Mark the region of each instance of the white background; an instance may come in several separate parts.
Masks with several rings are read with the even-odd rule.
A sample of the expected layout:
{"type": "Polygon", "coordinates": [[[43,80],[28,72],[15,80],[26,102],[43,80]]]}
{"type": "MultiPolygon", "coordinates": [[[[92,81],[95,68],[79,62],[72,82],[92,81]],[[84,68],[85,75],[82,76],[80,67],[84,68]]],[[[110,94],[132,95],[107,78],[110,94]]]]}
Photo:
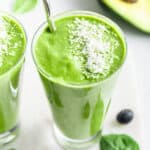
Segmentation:
{"type": "MultiPolygon", "coordinates": [[[[143,144],[145,147],[141,150],[149,150],[150,128],[150,116],[149,118],[150,111],[149,106],[150,108],[150,66],[149,68],[150,60],[150,34],[145,34],[137,30],[117,17],[103,10],[103,9],[99,4],[97,0],[53,0],[53,6],[54,14],[65,11],[72,10],[88,10],[102,13],[109,17],[120,25],[124,32],[127,40],[128,48],[129,53],[131,54],[132,64],[134,72],[134,76],[136,83],[135,82],[137,93],[137,97],[140,102],[140,112],[142,115],[141,119],[142,121],[143,127],[142,131],[144,136],[143,144]]],[[[37,8],[30,13],[22,15],[16,15],[17,18],[22,22],[25,27],[28,37],[28,46],[26,56],[26,62],[23,83],[23,89],[21,107],[21,118],[26,118],[26,120],[22,126],[24,126],[30,130],[29,122],[33,119],[35,123],[37,120],[36,128],[34,132],[37,133],[46,135],[47,130],[40,127],[39,116],[41,115],[45,117],[45,122],[49,123],[48,117],[49,117],[45,111],[49,111],[48,106],[46,100],[44,107],[37,108],[36,105],[43,105],[43,100],[39,101],[38,99],[45,99],[41,84],[39,80],[32,61],[31,54],[31,41],[33,34],[39,25],[45,20],[42,5],[39,4],[37,8]],[[32,114],[27,112],[32,108],[32,114]],[[24,105],[28,106],[25,109],[24,105]]],[[[12,13],[10,9],[12,1],[8,0],[0,1],[0,10],[6,10],[12,13]]],[[[29,145],[34,142],[35,145],[42,141],[42,137],[37,141],[35,140],[31,141],[27,140],[23,141],[22,145],[29,145]]],[[[28,150],[38,150],[30,147],[28,150]]],[[[45,144],[45,149],[39,149],[42,150],[48,150],[45,144]]],[[[32,130],[35,128],[33,126],[32,130]]],[[[27,133],[25,131],[24,135],[27,133]]],[[[34,135],[37,136],[37,134],[34,135]]],[[[33,130],[32,133],[33,135],[33,130]]]]}

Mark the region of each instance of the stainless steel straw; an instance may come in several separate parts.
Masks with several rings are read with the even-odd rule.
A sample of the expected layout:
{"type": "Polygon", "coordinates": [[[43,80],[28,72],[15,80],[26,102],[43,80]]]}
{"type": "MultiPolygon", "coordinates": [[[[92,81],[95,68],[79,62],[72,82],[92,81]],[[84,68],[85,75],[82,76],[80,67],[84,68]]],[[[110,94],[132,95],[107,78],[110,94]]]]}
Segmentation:
{"type": "Polygon", "coordinates": [[[54,22],[52,14],[52,10],[51,5],[49,0],[43,0],[44,7],[45,9],[46,17],[49,28],[51,32],[55,32],[56,30],[55,22],[54,22]]]}

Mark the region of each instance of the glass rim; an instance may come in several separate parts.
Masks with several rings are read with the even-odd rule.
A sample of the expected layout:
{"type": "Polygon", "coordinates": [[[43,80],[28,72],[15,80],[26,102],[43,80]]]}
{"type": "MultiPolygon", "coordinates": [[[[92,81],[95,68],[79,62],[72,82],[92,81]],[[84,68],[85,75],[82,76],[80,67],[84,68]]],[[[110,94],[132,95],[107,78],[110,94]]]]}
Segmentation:
{"type": "Polygon", "coordinates": [[[9,13],[4,11],[0,11],[0,16],[6,15],[8,17],[14,21],[15,21],[15,22],[21,29],[23,33],[25,40],[25,44],[23,53],[16,63],[5,72],[0,75],[0,78],[4,76],[13,70],[13,68],[14,68],[20,64],[23,60],[24,59],[27,46],[27,34],[25,29],[23,25],[19,20],[20,19],[18,19],[13,15],[9,14],[9,13]]]}
{"type": "Polygon", "coordinates": [[[32,39],[31,48],[32,57],[35,65],[37,69],[44,77],[52,82],[66,87],[79,88],[86,88],[95,86],[109,79],[119,71],[124,64],[127,56],[127,44],[126,39],[122,30],[116,23],[107,17],[98,13],[90,11],[82,11],[76,10],[78,11],[68,11],[61,13],[58,14],[54,16],[54,20],[56,20],[64,17],[65,16],[80,15],[80,16],[85,15],[94,16],[99,18],[103,21],[110,24],[111,27],[114,27],[115,31],[117,31],[118,34],[123,42],[124,48],[125,49],[123,54],[124,54],[122,59],[121,62],[120,66],[111,74],[107,77],[101,80],[95,82],[89,83],[82,83],[76,84],[70,83],[66,81],[63,82],[57,81],[55,77],[51,76],[38,65],[35,55],[34,51],[35,45],[36,42],[39,36],[39,35],[43,30],[46,27],[47,23],[46,21],[41,24],[37,29],[34,34],[32,39]]]}

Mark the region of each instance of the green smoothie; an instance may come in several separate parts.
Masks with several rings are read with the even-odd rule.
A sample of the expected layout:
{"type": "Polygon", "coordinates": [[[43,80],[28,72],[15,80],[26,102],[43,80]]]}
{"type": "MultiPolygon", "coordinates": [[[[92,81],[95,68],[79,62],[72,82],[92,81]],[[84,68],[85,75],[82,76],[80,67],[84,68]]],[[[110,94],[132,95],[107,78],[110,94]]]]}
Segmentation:
{"type": "Polygon", "coordinates": [[[14,19],[10,16],[2,13],[0,15],[0,134],[7,132],[12,129],[17,125],[18,121],[18,107],[19,85],[19,80],[22,66],[24,61],[24,57],[23,57],[25,49],[26,44],[26,40],[24,31],[20,24],[14,19]]]}
{"type": "Polygon", "coordinates": [[[74,13],[73,14],[60,17],[56,17],[55,22],[57,30],[53,33],[51,33],[46,25],[41,29],[34,45],[33,56],[47,94],[57,128],[67,137],[73,139],[83,139],[88,138],[96,134],[102,127],[103,121],[108,108],[117,74],[117,71],[124,61],[126,51],[124,40],[118,28],[116,29],[115,25],[105,18],[88,14],[74,13]]]}

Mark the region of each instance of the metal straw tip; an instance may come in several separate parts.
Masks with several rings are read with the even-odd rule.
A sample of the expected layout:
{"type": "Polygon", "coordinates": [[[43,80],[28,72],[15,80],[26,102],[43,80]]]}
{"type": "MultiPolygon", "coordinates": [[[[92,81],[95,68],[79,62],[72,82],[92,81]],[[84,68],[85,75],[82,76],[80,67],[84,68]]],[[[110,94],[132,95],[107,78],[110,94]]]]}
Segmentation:
{"type": "Polygon", "coordinates": [[[51,5],[49,0],[43,0],[44,7],[45,9],[46,17],[49,28],[51,32],[55,32],[56,30],[55,22],[53,20],[52,12],[51,5]]]}

